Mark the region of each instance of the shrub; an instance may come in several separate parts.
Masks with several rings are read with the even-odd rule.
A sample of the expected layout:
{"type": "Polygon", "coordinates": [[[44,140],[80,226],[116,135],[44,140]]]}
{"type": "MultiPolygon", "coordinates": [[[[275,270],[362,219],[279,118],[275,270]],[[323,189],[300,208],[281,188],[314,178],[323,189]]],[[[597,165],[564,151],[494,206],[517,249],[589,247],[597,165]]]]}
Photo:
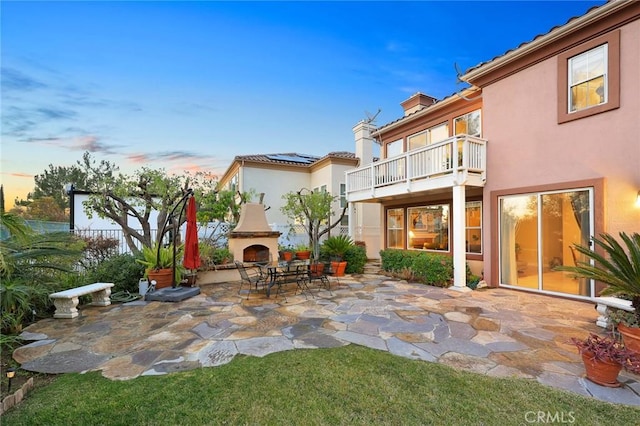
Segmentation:
{"type": "Polygon", "coordinates": [[[211,255],[211,259],[214,265],[218,265],[228,263],[232,258],[232,254],[228,248],[214,248],[214,249],[211,255]]]}
{"type": "Polygon", "coordinates": [[[363,246],[354,245],[347,249],[344,255],[344,259],[347,263],[345,273],[350,274],[356,273],[360,274],[364,272],[364,267],[367,261],[366,250],[363,246]]]}
{"type": "Polygon", "coordinates": [[[381,268],[385,271],[395,273],[406,269],[410,269],[413,262],[413,258],[419,252],[396,249],[386,249],[380,251],[381,261],[381,268]]]}
{"type": "Polygon", "coordinates": [[[139,279],[145,274],[145,266],[139,263],[133,255],[127,254],[121,254],[110,258],[98,264],[95,268],[88,272],[87,280],[90,282],[107,282],[114,283],[114,287],[112,288],[112,292],[127,291],[134,293],[138,293],[138,285],[139,279]]]}
{"type": "Polygon", "coordinates": [[[410,277],[416,281],[435,286],[446,287],[450,286],[453,278],[453,262],[450,256],[438,254],[395,249],[386,249],[380,251],[382,265],[381,266],[384,271],[391,272],[393,275],[407,279],[410,277]]]}
{"type": "Polygon", "coordinates": [[[81,237],[85,244],[84,251],[84,258],[81,262],[84,266],[89,268],[98,264],[119,253],[118,252],[119,240],[117,239],[105,237],[100,234],[96,236],[91,236],[81,237]]]}
{"type": "Polygon", "coordinates": [[[426,284],[442,287],[450,287],[453,277],[453,262],[451,257],[446,255],[422,253],[413,259],[412,269],[417,279],[426,284]]]}

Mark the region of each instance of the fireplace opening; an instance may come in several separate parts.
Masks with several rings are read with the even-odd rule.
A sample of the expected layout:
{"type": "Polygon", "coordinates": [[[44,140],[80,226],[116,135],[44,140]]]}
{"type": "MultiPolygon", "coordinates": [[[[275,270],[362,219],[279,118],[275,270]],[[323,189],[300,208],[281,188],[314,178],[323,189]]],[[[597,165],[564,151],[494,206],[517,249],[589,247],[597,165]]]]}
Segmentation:
{"type": "Polygon", "coordinates": [[[256,244],[246,247],[243,251],[243,262],[269,262],[270,255],[269,257],[270,252],[269,248],[263,245],[256,244]]]}

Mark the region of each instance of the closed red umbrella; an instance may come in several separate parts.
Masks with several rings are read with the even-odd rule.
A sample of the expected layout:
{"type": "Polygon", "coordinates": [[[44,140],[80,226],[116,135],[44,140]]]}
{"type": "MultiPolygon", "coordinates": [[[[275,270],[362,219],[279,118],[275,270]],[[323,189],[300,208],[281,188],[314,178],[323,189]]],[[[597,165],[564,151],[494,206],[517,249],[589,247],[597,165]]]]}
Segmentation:
{"type": "Polygon", "coordinates": [[[186,219],[186,231],[184,253],[183,266],[188,269],[196,269],[200,266],[201,262],[199,254],[198,240],[196,216],[196,206],[194,197],[190,197],[187,208],[186,219]]]}

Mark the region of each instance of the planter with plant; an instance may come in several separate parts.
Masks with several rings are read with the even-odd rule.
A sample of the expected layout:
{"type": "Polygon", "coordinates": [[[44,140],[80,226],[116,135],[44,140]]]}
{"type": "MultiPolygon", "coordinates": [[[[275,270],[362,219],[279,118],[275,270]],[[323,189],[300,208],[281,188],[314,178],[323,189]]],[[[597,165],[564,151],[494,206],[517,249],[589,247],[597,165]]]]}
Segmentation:
{"type": "Polygon", "coordinates": [[[304,260],[310,259],[311,255],[311,250],[309,246],[305,244],[298,244],[295,248],[295,256],[297,259],[304,260]]]}
{"type": "Polygon", "coordinates": [[[572,338],[571,341],[577,348],[582,357],[585,368],[587,378],[597,384],[608,387],[618,387],[622,384],[617,380],[618,375],[622,368],[628,369],[630,371],[636,371],[640,365],[640,357],[636,354],[628,349],[621,343],[611,338],[598,336],[598,335],[591,333],[587,338],[583,339],[572,338]]]}
{"type": "Polygon", "coordinates": [[[608,285],[601,292],[601,296],[618,296],[629,299],[635,311],[632,315],[620,317],[617,327],[618,331],[623,335],[624,344],[630,349],[635,351],[640,355],[640,295],[640,233],[629,235],[620,231],[620,237],[622,244],[615,239],[612,235],[604,233],[598,238],[593,238],[596,248],[600,248],[604,251],[604,255],[588,247],[574,245],[575,249],[586,257],[587,261],[577,261],[576,266],[561,266],[555,269],[573,273],[578,277],[596,280],[608,285]]]}
{"type": "MultiPolygon", "coordinates": [[[[142,258],[135,260],[139,263],[145,266],[145,276],[150,281],[156,281],[155,289],[159,289],[172,286],[174,282],[174,250],[172,245],[158,247],[157,245],[143,247],[141,251],[142,258]]],[[[176,248],[175,283],[180,283],[184,269],[180,263],[182,255],[182,246],[176,248]]]]}
{"type": "Polygon", "coordinates": [[[347,265],[347,262],[343,259],[348,250],[354,245],[353,240],[348,236],[342,235],[328,237],[322,244],[321,249],[321,253],[329,257],[331,261],[331,266],[335,276],[343,276],[347,265]]]}
{"type": "Polygon", "coordinates": [[[290,246],[284,246],[280,245],[279,248],[279,256],[280,260],[287,261],[287,262],[292,260],[294,255],[294,251],[292,247],[290,246]]]}

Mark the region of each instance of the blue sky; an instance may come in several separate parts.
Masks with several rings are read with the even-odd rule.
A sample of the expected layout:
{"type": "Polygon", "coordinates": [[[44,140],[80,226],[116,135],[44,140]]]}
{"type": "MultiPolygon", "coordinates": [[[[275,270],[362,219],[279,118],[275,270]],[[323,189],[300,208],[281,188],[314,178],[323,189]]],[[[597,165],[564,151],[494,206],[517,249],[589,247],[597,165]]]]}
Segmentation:
{"type": "Polygon", "coordinates": [[[376,121],[379,126],[402,116],[400,103],[418,90],[440,99],[466,87],[456,81],[455,63],[463,71],[520,45],[605,1],[517,1],[275,2],[152,1],[136,2],[32,2],[4,0],[1,4],[1,178],[8,203],[34,189],[33,177],[52,165],[71,166],[88,150],[97,158],[115,162],[126,174],[143,165],[178,173],[184,170],[202,170],[221,175],[236,155],[287,152],[322,155],[332,151],[354,151],[352,126],[381,109],[376,121]]]}

